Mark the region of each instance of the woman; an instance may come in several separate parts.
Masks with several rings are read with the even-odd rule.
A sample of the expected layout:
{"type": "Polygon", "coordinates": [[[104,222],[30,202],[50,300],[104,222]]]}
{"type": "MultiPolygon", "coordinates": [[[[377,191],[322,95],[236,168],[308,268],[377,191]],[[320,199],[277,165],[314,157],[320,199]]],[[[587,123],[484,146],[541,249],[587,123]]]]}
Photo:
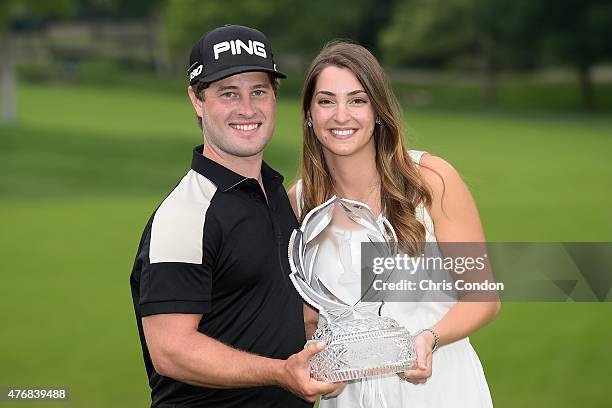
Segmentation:
{"type": "MultiPolygon", "coordinates": [[[[401,112],[384,73],[376,58],[362,46],[345,42],[334,42],[325,46],[312,63],[306,77],[302,102],[303,124],[303,149],[301,179],[289,192],[289,197],[299,218],[334,195],[363,202],[377,215],[383,212],[396,231],[399,242],[408,247],[425,242],[484,242],[484,236],[476,207],[470,193],[455,169],[441,158],[418,151],[407,151],[403,138],[401,112]]],[[[418,365],[414,369],[399,374],[350,382],[340,395],[323,396],[320,407],[491,407],[492,402],[481,364],[467,337],[497,316],[501,304],[496,300],[489,302],[407,302],[385,303],[380,314],[390,316],[414,333],[421,331],[415,338],[418,365]]],[[[305,305],[305,322],[308,336],[312,334],[318,322],[318,312],[305,305]]]]}

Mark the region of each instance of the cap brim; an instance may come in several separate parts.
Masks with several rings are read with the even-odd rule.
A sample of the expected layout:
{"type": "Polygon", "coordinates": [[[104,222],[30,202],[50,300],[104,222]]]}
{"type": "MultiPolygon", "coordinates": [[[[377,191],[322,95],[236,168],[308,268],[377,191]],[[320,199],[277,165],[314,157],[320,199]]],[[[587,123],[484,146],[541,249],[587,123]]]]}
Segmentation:
{"type": "Polygon", "coordinates": [[[241,73],[248,72],[266,72],[271,74],[277,78],[285,79],[286,75],[278,71],[272,69],[259,66],[242,66],[238,67],[233,67],[222,70],[214,73],[210,75],[206,75],[199,78],[199,82],[212,82],[234,75],[241,73]]]}

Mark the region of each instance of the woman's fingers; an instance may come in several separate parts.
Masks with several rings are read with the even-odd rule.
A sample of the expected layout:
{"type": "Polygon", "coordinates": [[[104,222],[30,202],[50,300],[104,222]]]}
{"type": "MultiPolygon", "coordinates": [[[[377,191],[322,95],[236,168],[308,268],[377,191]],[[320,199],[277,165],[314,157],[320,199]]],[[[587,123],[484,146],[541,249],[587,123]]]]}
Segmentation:
{"type": "Polygon", "coordinates": [[[415,385],[424,384],[427,382],[427,378],[419,378],[407,376],[405,376],[405,373],[398,373],[398,376],[403,380],[410,383],[415,385]]]}

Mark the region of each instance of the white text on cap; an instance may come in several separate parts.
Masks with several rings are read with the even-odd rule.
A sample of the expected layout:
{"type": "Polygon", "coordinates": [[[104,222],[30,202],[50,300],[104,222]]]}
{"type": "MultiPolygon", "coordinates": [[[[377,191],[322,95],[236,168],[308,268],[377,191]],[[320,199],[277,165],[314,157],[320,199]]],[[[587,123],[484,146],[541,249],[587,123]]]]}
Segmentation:
{"type": "Polygon", "coordinates": [[[241,40],[237,39],[236,40],[226,41],[221,42],[213,45],[214,57],[215,60],[218,60],[220,54],[227,51],[231,51],[232,55],[236,55],[242,53],[241,49],[247,53],[251,55],[256,55],[266,59],[267,56],[264,43],[257,41],[248,40],[248,45],[241,40]]]}

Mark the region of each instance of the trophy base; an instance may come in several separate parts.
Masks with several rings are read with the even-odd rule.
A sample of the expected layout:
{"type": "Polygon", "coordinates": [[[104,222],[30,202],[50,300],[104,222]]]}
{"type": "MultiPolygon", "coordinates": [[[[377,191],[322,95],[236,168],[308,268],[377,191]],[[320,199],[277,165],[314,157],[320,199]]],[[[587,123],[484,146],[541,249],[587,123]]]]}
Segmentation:
{"type": "Polygon", "coordinates": [[[401,326],[393,319],[386,317],[375,317],[365,319],[349,320],[327,324],[319,328],[309,342],[326,342],[327,347],[310,359],[311,377],[319,381],[328,382],[336,382],[347,381],[361,378],[395,373],[412,369],[416,360],[413,339],[407,329],[401,326]]]}

